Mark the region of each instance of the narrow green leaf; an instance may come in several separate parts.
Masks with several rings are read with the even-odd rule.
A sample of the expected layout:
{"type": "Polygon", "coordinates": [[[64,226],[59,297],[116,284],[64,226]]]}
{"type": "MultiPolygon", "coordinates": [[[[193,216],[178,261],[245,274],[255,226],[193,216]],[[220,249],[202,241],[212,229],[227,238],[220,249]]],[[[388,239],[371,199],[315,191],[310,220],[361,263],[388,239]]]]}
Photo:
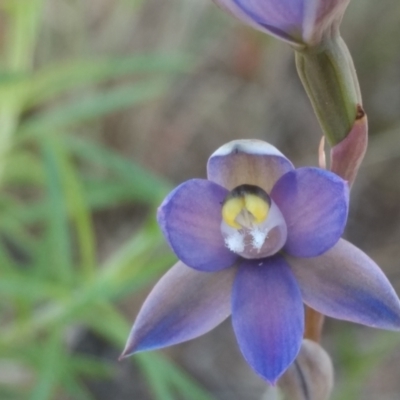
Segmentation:
{"type": "Polygon", "coordinates": [[[76,375],[66,372],[64,372],[60,379],[65,392],[71,396],[71,400],[95,400],[94,395],[85,387],[83,383],[80,382],[80,378],[75,376],[76,375]]]}
{"type": "Polygon", "coordinates": [[[127,57],[117,57],[110,59],[104,59],[78,60],[67,63],[53,65],[43,68],[32,76],[29,82],[27,101],[27,106],[36,105],[61,93],[86,85],[100,83],[104,81],[121,77],[133,74],[145,74],[164,73],[185,72],[189,70],[192,63],[188,57],[180,54],[143,54],[127,57]]]}
{"type": "MultiPolygon", "coordinates": [[[[101,301],[110,300],[120,293],[121,282],[129,269],[130,280],[136,275],[139,281],[152,273],[147,267],[150,254],[154,253],[155,245],[153,228],[146,231],[143,230],[117,252],[102,266],[101,273],[97,275],[95,280],[87,283],[82,282],[82,286],[77,288],[73,292],[70,288],[69,294],[66,298],[53,298],[51,302],[44,304],[33,312],[22,321],[14,321],[0,331],[0,343],[11,345],[26,340],[30,340],[40,332],[76,322],[87,323],[88,314],[92,313],[94,305],[101,301]]],[[[70,287],[66,284],[65,289],[70,287]]]]}
{"type": "Polygon", "coordinates": [[[156,359],[148,355],[139,355],[136,360],[139,364],[141,368],[147,379],[147,383],[149,388],[153,392],[155,399],[162,400],[175,400],[176,398],[173,392],[170,382],[168,382],[166,371],[161,368],[158,362],[153,361],[160,361],[156,359]]]}
{"type": "Polygon", "coordinates": [[[64,299],[69,297],[71,293],[68,288],[58,285],[51,281],[46,281],[41,278],[37,278],[30,273],[9,273],[3,276],[0,280],[0,292],[2,298],[7,297],[13,299],[21,299],[29,301],[33,303],[40,301],[47,300],[64,299]]]}
{"type": "MultiPolygon", "coordinates": [[[[150,385],[159,400],[170,399],[175,399],[173,388],[187,400],[215,400],[212,396],[203,389],[191,378],[179,368],[155,352],[138,354],[132,357],[133,361],[138,362],[149,380],[150,385]]],[[[130,325],[112,305],[104,304],[100,306],[99,315],[92,313],[90,319],[93,329],[97,329],[98,333],[104,335],[122,350],[128,335],[130,329],[130,325]],[[107,325],[103,324],[105,320],[109,323],[107,325]],[[99,318],[101,314],[104,318],[99,318]]]]}
{"type": "Polygon", "coordinates": [[[41,370],[40,370],[37,382],[31,393],[29,400],[51,400],[57,385],[59,377],[62,371],[64,357],[60,334],[57,332],[53,332],[50,336],[46,346],[43,352],[43,358],[41,370]]]}
{"type": "Polygon", "coordinates": [[[24,71],[31,68],[33,60],[33,53],[35,48],[38,30],[40,24],[41,14],[44,0],[21,0],[17,1],[3,0],[3,5],[7,10],[11,19],[11,24],[9,24],[9,30],[6,43],[6,57],[9,68],[14,71],[24,71]]]}
{"type": "Polygon", "coordinates": [[[94,229],[90,213],[90,210],[85,197],[83,188],[77,173],[64,146],[57,146],[59,150],[58,153],[58,160],[60,167],[60,171],[62,175],[63,189],[66,199],[68,209],[68,213],[74,223],[77,235],[77,243],[79,247],[81,269],[85,278],[89,279],[93,278],[95,271],[95,244],[94,229]]]}
{"type": "Polygon", "coordinates": [[[45,180],[43,166],[36,154],[26,150],[19,150],[11,153],[7,159],[4,178],[4,184],[15,186],[30,185],[37,187],[38,186],[43,186],[45,180]]]}
{"type": "Polygon", "coordinates": [[[113,367],[111,363],[104,360],[105,359],[96,358],[92,356],[82,355],[78,354],[74,354],[68,361],[68,366],[74,373],[82,377],[82,376],[96,378],[108,378],[112,375],[113,371],[113,367]]]}
{"type": "Polygon", "coordinates": [[[102,166],[106,168],[115,174],[129,186],[130,190],[134,193],[137,200],[156,205],[163,199],[170,189],[170,185],[165,181],[149,172],[132,161],[124,158],[111,150],[100,145],[75,136],[70,135],[63,138],[64,143],[73,153],[81,158],[102,166]]]}
{"type": "Polygon", "coordinates": [[[59,158],[59,152],[56,142],[49,140],[43,142],[42,147],[48,185],[48,196],[50,201],[48,213],[48,231],[47,235],[49,244],[47,266],[51,275],[56,276],[60,279],[65,282],[71,283],[73,279],[71,247],[67,211],[67,207],[65,203],[65,198],[62,185],[62,177],[58,160],[59,158]]]}
{"type": "Polygon", "coordinates": [[[29,258],[37,246],[38,238],[26,229],[21,222],[17,219],[13,213],[24,208],[26,206],[22,205],[19,207],[4,207],[1,212],[3,214],[0,218],[1,234],[0,234],[5,248],[7,248],[10,255],[14,259],[16,264],[23,264],[27,263],[29,258]]]}
{"type": "Polygon", "coordinates": [[[24,398],[23,395],[22,390],[18,388],[2,387],[0,385],[0,399],[5,400],[20,400],[24,398]]]}
{"type": "Polygon", "coordinates": [[[164,79],[154,79],[147,81],[143,81],[91,95],[81,99],[74,98],[72,102],[64,104],[53,109],[37,115],[27,120],[19,129],[19,136],[24,139],[43,134],[53,133],[58,130],[66,126],[75,124],[90,120],[124,109],[153,100],[161,96],[166,90],[168,86],[168,81],[164,79]]]}

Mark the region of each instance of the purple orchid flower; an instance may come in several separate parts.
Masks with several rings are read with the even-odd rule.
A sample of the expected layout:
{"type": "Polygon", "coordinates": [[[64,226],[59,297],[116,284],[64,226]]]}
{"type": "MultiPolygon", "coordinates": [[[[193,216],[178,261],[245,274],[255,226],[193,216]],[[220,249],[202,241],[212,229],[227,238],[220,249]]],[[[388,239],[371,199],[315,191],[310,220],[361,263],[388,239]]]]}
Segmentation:
{"type": "Polygon", "coordinates": [[[214,0],[215,3],[225,9],[242,22],[266,33],[270,34],[291,44],[297,47],[307,45],[315,45],[319,43],[325,35],[330,35],[333,31],[337,31],[345,11],[350,0],[214,0]]]}
{"type": "Polygon", "coordinates": [[[123,357],[139,351],[156,349],[193,339],[211,330],[232,314],[233,327],[243,356],[254,370],[270,383],[275,383],[296,357],[301,346],[304,329],[304,303],[327,316],[391,330],[400,329],[400,302],[394,290],[380,268],[365,253],[341,238],[347,220],[349,193],[347,182],[331,172],[317,168],[294,168],[291,162],[270,144],[257,140],[239,140],[228,143],[217,150],[208,160],[208,180],[194,179],[181,184],[167,197],[159,208],[158,221],[169,244],[180,260],[159,281],[143,305],[130,334],[123,357]]]}

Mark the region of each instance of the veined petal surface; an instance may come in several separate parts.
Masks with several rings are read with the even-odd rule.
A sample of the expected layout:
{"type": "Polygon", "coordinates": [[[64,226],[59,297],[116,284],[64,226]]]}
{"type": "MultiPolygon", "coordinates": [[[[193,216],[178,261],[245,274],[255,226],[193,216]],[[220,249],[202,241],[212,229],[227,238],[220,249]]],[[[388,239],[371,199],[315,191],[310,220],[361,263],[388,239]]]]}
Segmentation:
{"type": "Polygon", "coordinates": [[[380,268],[364,252],[342,238],[334,247],[321,256],[307,259],[285,256],[300,286],[304,302],[316,310],[330,317],[351,321],[373,327],[394,330],[400,330],[400,302],[392,286],[380,268]]]}
{"type": "Polygon", "coordinates": [[[192,268],[203,271],[217,271],[231,266],[238,257],[226,247],[220,228],[222,219],[221,210],[221,205],[228,191],[222,187],[210,181],[199,179],[192,179],[178,186],[164,201],[158,211],[158,222],[169,244],[179,259],[192,268]]]}
{"type": "Polygon", "coordinates": [[[277,180],[283,175],[294,168],[292,164],[278,149],[266,142],[259,140],[234,140],[222,146],[213,153],[208,160],[207,169],[208,179],[230,190],[244,184],[254,185],[260,187],[269,193],[277,180]]]}
{"type": "Polygon", "coordinates": [[[291,255],[299,257],[314,257],[323,253],[335,245],[343,233],[347,221],[349,197],[349,190],[348,185],[343,179],[331,172],[317,168],[308,167],[297,169],[286,174],[278,181],[271,192],[271,196],[278,206],[284,217],[287,225],[288,233],[287,241],[284,250],[291,255]]]}
{"type": "Polygon", "coordinates": [[[282,0],[278,1],[274,0],[231,0],[255,21],[260,25],[265,27],[273,26],[282,31],[295,34],[292,36],[297,36],[301,37],[301,32],[303,16],[304,1],[294,0],[282,0]]]}
{"type": "Polygon", "coordinates": [[[181,262],[178,262],[163,276],[153,289],[143,305],[132,329],[122,356],[128,356],[135,352],[160,348],[183,342],[200,336],[211,330],[227,318],[231,312],[231,306],[230,302],[232,285],[237,269],[233,267],[214,273],[205,273],[193,270],[181,262]]]}
{"type": "Polygon", "coordinates": [[[301,345],[304,328],[304,312],[301,294],[294,276],[286,262],[281,256],[277,255],[272,257],[260,260],[242,260],[234,282],[232,296],[232,320],[235,333],[241,350],[245,359],[255,371],[272,384],[279,378],[294,360],[298,353],[301,345]]]}
{"type": "Polygon", "coordinates": [[[302,18],[302,12],[303,6],[302,1],[282,0],[278,2],[273,0],[214,0],[215,3],[229,12],[243,23],[250,25],[254,28],[277,37],[296,46],[301,38],[302,18]]]}

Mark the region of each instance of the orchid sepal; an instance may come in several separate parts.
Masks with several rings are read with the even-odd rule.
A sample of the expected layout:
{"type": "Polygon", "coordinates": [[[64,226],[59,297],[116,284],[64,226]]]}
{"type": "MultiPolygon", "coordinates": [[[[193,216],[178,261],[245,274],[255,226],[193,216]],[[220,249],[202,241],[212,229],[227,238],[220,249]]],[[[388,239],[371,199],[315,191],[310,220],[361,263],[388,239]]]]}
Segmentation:
{"type": "Polygon", "coordinates": [[[214,0],[215,3],[243,23],[265,33],[273,36],[292,45],[296,49],[318,46],[326,37],[331,35],[338,31],[343,15],[348,5],[349,0],[302,0],[295,1],[289,0],[282,0],[278,2],[274,0],[214,0]]]}

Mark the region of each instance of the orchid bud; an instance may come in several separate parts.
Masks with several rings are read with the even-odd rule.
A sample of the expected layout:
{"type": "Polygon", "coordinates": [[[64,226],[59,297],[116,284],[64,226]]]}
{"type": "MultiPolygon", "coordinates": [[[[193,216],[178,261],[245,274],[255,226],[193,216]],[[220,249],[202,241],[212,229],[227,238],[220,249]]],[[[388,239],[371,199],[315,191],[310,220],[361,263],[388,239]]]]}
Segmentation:
{"type": "Polygon", "coordinates": [[[284,396],[282,397],[286,400],[328,400],[330,396],[333,386],[333,368],[331,360],[326,351],[317,343],[304,338],[300,352],[296,360],[279,381],[279,386],[284,396]]]}
{"type": "Polygon", "coordinates": [[[317,48],[306,48],[296,51],[296,65],[298,73],[314,109],[316,115],[329,144],[333,146],[345,139],[352,129],[357,117],[358,107],[362,102],[359,85],[352,58],[348,49],[342,38],[337,34],[323,41],[317,48]]]}
{"type": "Polygon", "coordinates": [[[277,387],[270,387],[263,396],[262,400],[328,400],[333,387],[333,368],[331,360],[329,356],[321,346],[314,342],[304,338],[300,352],[296,360],[279,381],[277,387]]]}
{"type": "Polygon", "coordinates": [[[329,36],[334,32],[338,30],[344,12],[350,0],[214,0],[216,4],[229,12],[235,17],[244,23],[251,26],[256,29],[272,35],[289,43],[295,47],[315,46],[322,41],[324,37],[329,36]]]}

